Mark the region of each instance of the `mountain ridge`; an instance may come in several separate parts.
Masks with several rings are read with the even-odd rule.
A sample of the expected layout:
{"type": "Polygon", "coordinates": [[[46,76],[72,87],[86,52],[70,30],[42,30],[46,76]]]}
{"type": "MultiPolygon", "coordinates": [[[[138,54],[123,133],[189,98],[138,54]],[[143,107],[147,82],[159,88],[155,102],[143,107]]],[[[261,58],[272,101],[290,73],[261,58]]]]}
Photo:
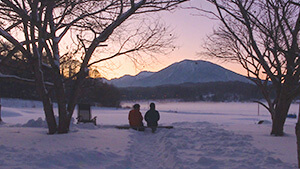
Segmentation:
{"type": "Polygon", "coordinates": [[[137,76],[126,75],[119,78],[108,81],[106,82],[116,86],[117,87],[151,87],[163,85],[174,85],[186,83],[196,83],[217,82],[221,82],[236,81],[248,83],[252,83],[246,77],[224,68],[216,64],[207,61],[199,60],[185,60],[178,62],[174,63],[167,67],[157,72],[143,71],[136,75],[137,76]]]}

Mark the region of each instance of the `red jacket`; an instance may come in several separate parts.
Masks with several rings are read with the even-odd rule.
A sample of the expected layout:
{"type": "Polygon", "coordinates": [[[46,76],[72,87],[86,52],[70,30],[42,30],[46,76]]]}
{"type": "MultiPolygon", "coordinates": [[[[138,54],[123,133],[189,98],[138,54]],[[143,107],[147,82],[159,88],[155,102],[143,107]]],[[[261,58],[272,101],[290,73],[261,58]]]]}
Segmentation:
{"type": "Polygon", "coordinates": [[[129,114],[128,118],[130,126],[138,127],[142,126],[143,117],[140,111],[139,113],[139,110],[135,109],[134,109],[130,111],[129,114]]]}

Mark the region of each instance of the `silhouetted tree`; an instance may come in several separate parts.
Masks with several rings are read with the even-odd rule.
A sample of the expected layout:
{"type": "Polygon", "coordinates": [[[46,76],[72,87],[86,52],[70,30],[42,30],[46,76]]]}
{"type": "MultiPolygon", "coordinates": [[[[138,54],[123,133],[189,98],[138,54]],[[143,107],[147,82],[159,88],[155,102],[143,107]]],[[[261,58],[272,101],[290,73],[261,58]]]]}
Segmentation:
{"type": "Polygon", "coordinates": [[[12,57],[15,52],[19,52],[23,55],[19,60],[30,65],[33,79],[18,77],[16,78],[35,82],[38,93],[43,103],[49,134],[60,133],[68,133],[70,122],[76,105],[83,82],[89,73],[89,69],[95,64],[121,55],[137,55],[141,52],[162,52],[169,45],[172,40],[164,27],[157,23],[148,23],[137,24],[137,22],[129,22],[127,30],[123,23],[138,14],[145,16],[150,13],[165,10],[172,10],[179,4],[188,0],[88,0],[10,0],[0,0],[0,35],[8,42],[12,44],[14,50],[9,50],[7,58],[12,57]],[[64,39],[66,43],[76,44],[68,55],[80,62],[80,67],[76,73],[66,79],[61,70],[61,58],[63,55],[61,50],[64,39]],[[49,96],[49,90],[48,86],[52,86],[58,106],[59,121],[57,125],[54,115],[52,102],[49,96]],[[109,51],[116,43],[109,41],[116,33],[115,42],[120,42],[119,49],[108,53],[112,54],[101,58],[95,56],[103,51],[109,51]],[[72,79],[76,80],[71,89],[70,95],[66,95],[65,84],[72,79]],[[116,29],[122,26],[123,25],[122,29],[116,29]],[[48,72],[49,76],[44,74],[48,72]]]}
{"type": "Polygon", "coordinates": [[[204,11],[210,13],[222,23],[220,27],[210,36],[206,46],[210,55],[218,58],[237,61],[247,70],[249,77],[256,77],[251,79],[259,87],[267,103],[267,104],[260,103],[270,112],[272,119],[272,129],[271,134],[278,136],[284,135],[283,128],[290,105],[295,97],[300,94],[300,85],[299,80],[300,76],[300,57],[299,42],[300,20],[300,9],[298,1],[288,0],[270,1],[272,0],[250,0],[246,1],[240,0],[207,0],[216,7],[216,11],[204,11]],[[275,92],[275,98],[270,97],[271,92],[269,86],[270,81],[275,92]]]}

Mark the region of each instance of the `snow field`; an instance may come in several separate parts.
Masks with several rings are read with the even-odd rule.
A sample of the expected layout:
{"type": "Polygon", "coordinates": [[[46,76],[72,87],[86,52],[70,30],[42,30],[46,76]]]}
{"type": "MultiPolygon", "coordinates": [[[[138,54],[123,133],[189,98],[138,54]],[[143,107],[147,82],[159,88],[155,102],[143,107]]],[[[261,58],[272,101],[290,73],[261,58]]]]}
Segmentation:
{"type": "MultiPolygon", "coordinates": [[[[59,135],[46,135],[47,130],[41,106],[36,102],[13,100],[9,100],[3,105],[2,118],[5,123],[0,124],[0,169],[38,169],[42,168],[57,169],[140,169],[238,169],[290,169],[297,168],[296,143],[294,128],[296,119],[287,119],[284,137],[274,137],[268,136],[271,126],[269,115],[262,111],[260,116],[256,116],[257,105],[246,103],[158,103],[157,107],[161,115],[160,125],[173,125],[175,129],[164,129],[160,128],[153,134],[148,128],[144,133],[133,130],[120,130],[113,127],[117,125],[123,125],[128,123],[127,117],[129,109],[92,108],[92,114],[97,117],[97,126],[90,124],[71,124],[71,133],[59,135]],[[255,124],[259,120],[266,120],[262,125],[255,124]]],[[[148,107],[149,103],[141,103],[143,113],[148,107]]],[[[292,105],[291,112],[297,111],[297,105],[292,105]]]]}
{"type": "Polygon", "coordinates": [[[60,169],[67,168],[109,168],[112,164],[119,163],[120,160],[124,160],[125,151],[128,145],[128,132],[123,132],[118,130],[106,129],[89,129],[73,129],[69,134],[57,135],[46,135],[45,128],[17,127],[9,127],[1,126],[0,129],[1,136],[0,137],[1,142],[0,149],[0,168],[10,169],[15,168],[35,169],[42,168],[56,168],[60,169]]]}

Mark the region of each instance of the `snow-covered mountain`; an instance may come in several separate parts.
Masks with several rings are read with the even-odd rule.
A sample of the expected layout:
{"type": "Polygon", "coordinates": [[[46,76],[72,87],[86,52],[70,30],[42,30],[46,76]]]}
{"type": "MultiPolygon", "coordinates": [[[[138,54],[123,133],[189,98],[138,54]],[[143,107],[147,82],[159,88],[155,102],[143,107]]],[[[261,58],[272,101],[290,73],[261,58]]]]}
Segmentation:
{"type": "Polygon", "coordinates": [[[109,80],[111,81],[106,81],[106,82],[114,85],[118,87],[122,87],[137,86],[135,83],[138,81],[140,81],[144,79],[146,79],[150,76],[154,74],[154,72],[142,71],[144,72],[141,72],[135,76],[127,75],[121,77],[119,78],[109,80]]]}
{"type": "Polygon", "coordinates": [[[135,76],[126,75],[118,79],[113,79],[107,82],[119,87],[151,87],[156,86],[173,84],[194,83],[217,82],[239,81],[242,82],[251,83],[247,78],[243,76],[233,72],[218,65],[214,64],[210,62],[199,60],[193,61],[195,60],[183,60],[185,61],[177,62],[157,72],[142,72],[135,76]]]}

